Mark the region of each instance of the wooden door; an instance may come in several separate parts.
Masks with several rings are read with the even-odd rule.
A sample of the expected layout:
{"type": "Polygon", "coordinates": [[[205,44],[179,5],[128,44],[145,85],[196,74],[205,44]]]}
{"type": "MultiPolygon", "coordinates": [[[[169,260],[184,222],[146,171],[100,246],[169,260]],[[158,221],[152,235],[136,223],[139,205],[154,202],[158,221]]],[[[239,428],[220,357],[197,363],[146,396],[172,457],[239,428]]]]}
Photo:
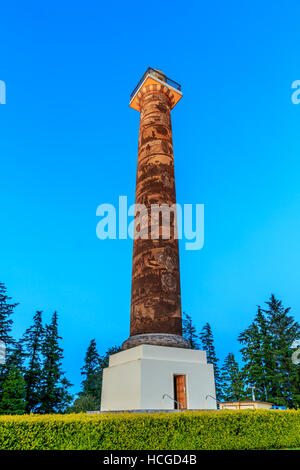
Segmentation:
{"type": "Polygon", "coordinates": [[[175,375],[174,378],[174,399],[176,400],[175,405],[175,409],[186,409],[186,376],[184,375],[175,375]]]}

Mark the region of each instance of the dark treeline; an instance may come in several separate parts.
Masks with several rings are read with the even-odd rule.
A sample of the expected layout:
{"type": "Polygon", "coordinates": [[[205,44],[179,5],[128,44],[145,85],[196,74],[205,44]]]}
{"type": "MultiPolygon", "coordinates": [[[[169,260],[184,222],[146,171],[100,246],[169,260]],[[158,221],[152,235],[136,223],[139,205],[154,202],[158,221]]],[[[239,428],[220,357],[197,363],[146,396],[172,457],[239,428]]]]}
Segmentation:
{"type": "Polygon", "coordinates": [[[58,315],[54,312],[50,323],[43,326],[41,311],[36,312],[33,318],[33,323],[25,332],[22,338],[17,341],[11,336],[12,322],[12,315],[17,304],[11,302],[11,298],[7,295],[5,285],[0,282],[0,340],[4,341],[6,346],[6,363],[0,366],[0,414],[47,413],[63,413],[72,401],[72,395],[68,392],[71,385],[66,378],[62,369],[63,351],[60,345],[61,338],[58,333],[58,315]]]}
{"type": "Polygon", "coordinates": [[[6,344],[6,363],[0,366],[0,414],[49,413],[83,412],[89,410],[96,410],[100,408],[102,384],[102,371],[108,364],[109,356],[119,351],[119,347],[112,347],[102,357],[98,354],[95,340],[92,340],[87,350],[81,373],[83,377],[80,392],[75,400],[69,391],[72,384],[68,381],[62,368],[63,352],[61,345],[61,338],[58,332],[58,314],[54,311],[50,324],[43,325],[42,311],[37,311],[33,317],[32,325],[27,329],[20,340],[15,340],[11,334],[13,322],[12,316],[18,304],[13,303],[8,295],[4,284],[0,282],[0,340],[6,344]]]}
{"type": "MultiPolygon", "coordinates": [[[[69,391],[71,385],[62,369],[63,351],[61,345],[61,338],[58,333],[58,316],[54,311],[50,324],[43,325],[41,310],[35,313],[32,324],[25,332],[21,339],[17,341],[12,337],[12,315],[17,305],[7,294],[4,284],[0,283],[0,340],[5,342],[7,350],[6,365],[0,365],[0,414],[49,413],[81,412],[100,409],[103,369],[108,366],[109,356],[121,350],[118,346],[111,347],[102,357],[98,352],[95,339],[90,340],[81,370],[82,379],[81,388],[74,401],[69,391]]],[[[183,336],[190,342],[192,349],[202,349],[206,351],[208,362],[214,365],[217,401],[231,401],[252,399],[251,387],[255,387],[256,399],[293,408],[300,408],[300,364],[293,363],[292,356],[295,351],[294,343],[300,336],[300,326],[290,314],[290,309],[285,307],[272,295],[265,308],[258,307],[257,312],[251,324],[237,337],[241,347],[242,365],[237,362],[233,353],[229,352],[221,366],[216,353],[212,328],[207,322],[198,333],[190,315],[183,313],[183,336]]]]}

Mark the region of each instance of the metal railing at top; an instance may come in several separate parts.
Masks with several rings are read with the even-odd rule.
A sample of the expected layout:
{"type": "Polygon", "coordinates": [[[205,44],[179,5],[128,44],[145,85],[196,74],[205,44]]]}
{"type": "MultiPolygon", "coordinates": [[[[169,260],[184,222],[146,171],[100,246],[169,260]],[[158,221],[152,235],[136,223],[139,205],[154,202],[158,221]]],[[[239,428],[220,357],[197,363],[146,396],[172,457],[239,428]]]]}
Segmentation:
{"type": "Polygon", "coordinates": [[[150,67],[148,67],[148,68],[131,94],[130,96],[131,100],[135,94],[140,86],[143,82],[146,76],[152,72],[156,74],[158,79],[160,74],[163,78],[163,81],[171,86],[176,89],[180,91],[181,91],[181,85],[169,78],[160,71],[152,68],[150,67]]]}

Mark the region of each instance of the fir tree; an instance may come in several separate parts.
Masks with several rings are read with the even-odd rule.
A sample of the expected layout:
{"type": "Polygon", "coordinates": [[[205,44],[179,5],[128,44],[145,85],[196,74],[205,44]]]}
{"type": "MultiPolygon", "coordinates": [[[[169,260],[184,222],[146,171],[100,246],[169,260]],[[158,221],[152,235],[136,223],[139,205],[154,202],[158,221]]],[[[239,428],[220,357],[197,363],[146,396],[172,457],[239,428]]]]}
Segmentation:
{"type": "Polygon", "coordinates": [[[293,316],[289,315],[290,307],[286,308],[283,306],[282,301],[277,300],[273,294],[267,303],[268,308],[263,311],[266,317],[271,337],[271,344],[273,355],[273,362],[275,365],[274,376],[276,380],[276,386],[273,386],[270,398],[275,404],[298,408],[300,407],[300,379],[299,375],[300,371],[299,365],[293,364],[291,356],[293,352],[292,347],[294,341],[300,338],[300,324],[294,320],[293,316]]]}
{"type": "Polygon", "coordinates": [[[2,391],[2,395],[0,403],[0,414],[24,414],[26,405],[25,396],[25,381],[21,372],[16,367],[12,366],[3,384],[2,391]]]}
{"type": "Polygon", "coordinates": [[[207,359],[207,363],[214,365],[214,372],[216,392],[216,400],[219,401],[221,400],[220,372],[218,364],[219,360],[216,355],[214,343],[214,339],[212,331],[209,323],[206,323],[202,329],[200,333],[200,337],[202,349],[206,351],[207,359]]]}
{"type": "Polygon", "coordinates": [[[92,339],[85,356],[84,365],[81,370],[81,374],[84,376],[84,380],[82,382],[82,391],[78,396],[89,395],[96,398],[100,403],[100,376],[101,372],[100,367],[100,357],[97,351],[96,343],[95,339],[92,339]]]}
{"type": "Polygon", "coordinates": [[[238,363],[236,361],[233,353],[229,353],[225,359],[221,372],[222,399],[225,401],[240,401],[244,396],[244,385],[241,372],[240,372],[238,363]]]}
{"type": "Polygon", "coordinates": [[[64,376],[62,369],[63,350],[59,345],[59,340],[63,339],[58,334],[57,312],[54,312],[51,323],[46,325],[43,345],[42,350],[44,358],[42,374],[41,391],[41,404],[38,410],[42,413],[47,413],[64,412],[66,407],[70,402],[72,398],[68,391],[71,384],[64,376]]]}
{"type": "Polygon", "coordinates": [[[7,351],[9,351],[9,346],[14,342],[12,337],[10,334],[12,327],[13,319],[12,321],[11,315],[13,314],[15,307],[19,304],[15,303],[10,303],[11,297],[8,296],[6,292],[7,290],[4,284],[0,282],[0,340],[4,341],[6,345],[7,351]]]}
{"type": "Polygon", "coordinates": [[[190,343],[191,347],[191,349],[199,349],[198,338],[196,329],[194,325],[193,324],[191,316],[190,316],[184,312],[183,311],[182,328],[182,336],[190,343]]]}
{"type": "Polygon", "coordinates": [[[44,329],[42,323],[42,311],[37,311],[33,318],[33,325],[26,330],[22,340],[22,342],[26,349],[27,363],[28,364],[25,372],[26,390],[26,413],[35,412],[40,404],[41,398],[42,368],[41,358],[44,335],[44,329]]]}
{"type": "Polygon", "coordinates": [[[255,395],[258,400],[269,400],[270,396],[277,386],[274,357],[272,349],[272,339],[266,319],[260,307],[258,307],[257,314],[252,324],[240,334],[238,339],[243,346],[241,350],[244,366],[242,371],[245,382],[248,386],[255,386],[255,395]]]}
{"type": "Polygon", "coordinates": [[[6,363],[4,366],[0,366],[0,399],[1,397],[2,389],[4,381],[7,377],[7,374],[9,370],[10,356],[14,351],[14,341],[10,333],[11,333],[12,325],[13,321],[11,317],[13,313],[15,308],[19,304],[15,303],[11,303],[11,298],[7,294],[7,290],[4,284],[0,282],[0,340],[5,343],[6,351],[6,363]]]}
{"type": "Polygon", "coordinates": [[[258,308],[257,315],[252,323],[239,337],[242,347],[241,351],[244,363],[243,372],[245,380],[247,384],[256,388],[255,394],[257,399],[262,400],[267,400],[278,405],[284,405],[288,407],[300,407],[300,365],[293,364],[291,357],[293,353],[292,346],[295,340],[300,337],[300,326],[289,313],[290,309],[283,306],[281,301],[277,300],[273,294],[267,303],[267,309],[258,308]]]}

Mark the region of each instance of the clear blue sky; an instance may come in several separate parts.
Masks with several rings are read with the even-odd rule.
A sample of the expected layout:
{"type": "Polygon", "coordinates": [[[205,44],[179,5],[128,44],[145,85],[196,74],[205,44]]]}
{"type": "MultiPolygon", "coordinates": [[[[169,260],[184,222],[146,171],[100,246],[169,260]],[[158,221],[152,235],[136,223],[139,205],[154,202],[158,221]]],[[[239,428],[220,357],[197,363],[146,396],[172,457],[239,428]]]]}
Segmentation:
{"type": "Polygon", "coordinates": [[[132,240],[101,241],[96,238],[96,207],[102,203],[117,203],[119,195],[128,195],[130,203],[134,202],[139,114],[128,106],[130,93],[148,66],[159,68],[182,85],[184,97],[173,111],[173,129],[178,203],[205,203],[205,246],[200,252],[181,250],[182,305],[200,329],[206,320],[211,323],[215,335],[217,352],[222,360],[229,351],[238,352],[237,336],[252,320],[258,304],[262,304],[273,291],[299,319],[300,219],[299,164],[300,106],[291,103],[291,82],[300,78],[299,59],[299,2],[265,1],[129,2],[69,1],[29,2],[4,2],[1,7],[0,30],[0,78],[7,84],[7,105],[0,105],[0,192],[1,198],[0,277],[19,306],[15,313],[14,333],[18,338],[30,324],[36,308],[44,310],[46,322],[57,309],[65,354],[64,369],[78,391],[84,354],[90,340],[95,337],[100,352],[127,339],[129,332],[132,240]]]}

